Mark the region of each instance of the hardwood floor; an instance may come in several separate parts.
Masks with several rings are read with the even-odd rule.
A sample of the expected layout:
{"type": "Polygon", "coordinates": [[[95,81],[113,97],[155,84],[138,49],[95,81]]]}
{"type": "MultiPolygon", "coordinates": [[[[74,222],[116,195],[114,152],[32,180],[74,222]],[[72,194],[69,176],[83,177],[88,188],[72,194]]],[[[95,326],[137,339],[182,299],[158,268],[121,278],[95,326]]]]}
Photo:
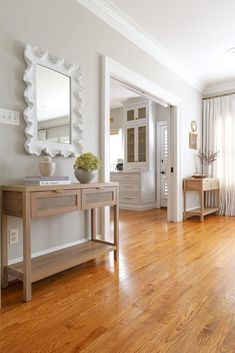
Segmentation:
{"type": "Polygon", "coordinates": [[[120,230],[121,255],[119,264],[114,264],[112,255],[93,261],[34,284],[32,302],[26,304],[21,302],[22,288],[18,282],[3,291],[3,309],[0,315],[0,353],[29,353],[44,352],[75,353],[79,352],[88,353],[144,352],[169,353],[235,353],[235,218],[227,218],[211,215],[202,224],[196,218],[177,224],[166,223],[164,211],[151,210],[144,212],[122,212],[120,216],[121,221],[120,230]]]}

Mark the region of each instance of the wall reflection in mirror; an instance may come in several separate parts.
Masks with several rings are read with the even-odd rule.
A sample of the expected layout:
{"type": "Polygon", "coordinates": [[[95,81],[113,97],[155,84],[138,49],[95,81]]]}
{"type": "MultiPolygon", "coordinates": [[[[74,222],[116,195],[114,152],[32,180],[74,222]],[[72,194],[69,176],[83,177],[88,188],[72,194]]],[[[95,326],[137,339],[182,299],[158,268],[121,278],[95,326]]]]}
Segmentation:
{"type": "Polygon", "coordinates": [[[37,130],[37,138],[41,141],[45,141],[68,144],[71,143],[71,130],[70,97],[70,77],[69,77],[58,72],[37,64],[36,67],[36,102],[37,130]]]}

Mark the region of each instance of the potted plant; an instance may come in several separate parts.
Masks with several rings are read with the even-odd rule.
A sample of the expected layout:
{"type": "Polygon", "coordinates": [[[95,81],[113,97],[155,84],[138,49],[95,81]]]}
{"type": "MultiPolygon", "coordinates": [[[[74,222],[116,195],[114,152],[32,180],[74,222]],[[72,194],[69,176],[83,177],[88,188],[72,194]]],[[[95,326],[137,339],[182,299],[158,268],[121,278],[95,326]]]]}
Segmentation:
{"type": "Polygon", "coordinates": [[[88,183],[94,179],[96,173],[95,172],[99,167],[100,166],[100,162],[99,158],[90,152],[82,154],[78,157],[77,157],[74,163],[74,172],[75,176],[80,183],[88,183]]]}

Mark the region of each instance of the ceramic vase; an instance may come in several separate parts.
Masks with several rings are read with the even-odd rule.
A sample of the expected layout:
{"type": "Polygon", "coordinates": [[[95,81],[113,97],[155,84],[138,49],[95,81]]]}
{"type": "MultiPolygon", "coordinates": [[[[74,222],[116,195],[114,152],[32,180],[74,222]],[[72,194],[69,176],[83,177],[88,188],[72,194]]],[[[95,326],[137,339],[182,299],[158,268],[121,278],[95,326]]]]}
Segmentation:
{"type": "Polygon", "coordinates": [[[41,176],[43,176],[50,177],[54,175],[55,171],[55,166],[56,166],[54,161],[48,156],[44,156],[39,163],[39,169],[41,176]]]}
{"type": "Polygon", "coordinates": [[[85,184],[90,182],[94,179],[96,172],[94,171],[85,171],[85,170],[80,168],[76,168],[74,172],[75,176],[80,183],[85,184]]]}

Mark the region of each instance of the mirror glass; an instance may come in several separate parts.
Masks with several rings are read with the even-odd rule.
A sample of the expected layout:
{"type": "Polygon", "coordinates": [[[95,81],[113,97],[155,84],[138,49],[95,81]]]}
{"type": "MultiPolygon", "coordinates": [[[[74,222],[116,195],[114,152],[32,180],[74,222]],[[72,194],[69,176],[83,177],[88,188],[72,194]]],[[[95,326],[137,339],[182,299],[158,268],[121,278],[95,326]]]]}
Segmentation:
{"type": "Polygon", "coordinates": [[[37,136],[38,140],[69,144],[71,143],[71,125],[70,102],[71,99],[70,94],[70,77],[69,77],[58,72],[37,64],[36,67],[36,105],[37,127],[37,136]]]}

